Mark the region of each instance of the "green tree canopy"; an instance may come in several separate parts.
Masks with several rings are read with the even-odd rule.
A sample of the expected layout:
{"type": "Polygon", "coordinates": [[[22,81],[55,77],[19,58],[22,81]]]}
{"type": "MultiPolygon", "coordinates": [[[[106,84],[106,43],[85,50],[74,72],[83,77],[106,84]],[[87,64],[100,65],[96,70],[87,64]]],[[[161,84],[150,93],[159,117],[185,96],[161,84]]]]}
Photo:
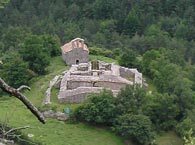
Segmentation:
{"type": "Polygon", "coordinates": [[[42,38],[41,40],[41,37],[35,35],[31,35],[25,39],[24,45],[21,51],[21,56],[23,57],[24,61],[27,61],[29,65],[29,68],[33,71],[38,74],[44,74],[46,72],[46,68],[49,64],[49,61],[50,55],[49,55],[43,51],[47,48],[44,48],[44,42],[42,38]]]}
{"type": "Polygon", "coordinates": [[[125,115],[122,115],[118,118],[117,119],[114,126],[114,129],[117,133],[126,138],[131,138],[140,144],[148,145],[153,142],[154,137],[154,133],[152,128],[152,124],[150,120],[147,116],[141,115],[123,114],[125,115]]]}

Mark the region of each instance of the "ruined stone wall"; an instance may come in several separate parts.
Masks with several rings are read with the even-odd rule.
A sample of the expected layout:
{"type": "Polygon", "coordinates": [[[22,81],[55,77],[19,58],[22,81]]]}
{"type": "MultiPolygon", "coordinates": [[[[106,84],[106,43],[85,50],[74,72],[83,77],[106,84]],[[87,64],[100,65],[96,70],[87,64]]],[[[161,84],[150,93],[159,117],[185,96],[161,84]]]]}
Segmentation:
{"type": "Polygon", "coordinates": [[[82,81],[68,81],[67,84],[67,89],[75,89],[79,87],[93,87],[93,83],[91,82],[84,81],[86,82],[82,81]]]}
{"type": "Polygon", "coordinates": [[[64,102],[79,103],[85,100],[87,96],[88,95],[92,93],[100,93],[101,90],[103,90],[103,88],[93,87],[79,87],[79,88],[72,90],[68,90],[60,92],[58,98],[59,102],[62,103],[64,102]]]}
{"type": "Polygon", "coordinates": [[[75,48],[70,51],[66,53],[63,53],[62,51],[62,57],[64,61],[65,61],[67,65],[71,65],[76,64],[77,60],[79,63],[87,63],[89,59],[89,56],[88,51],[86,51],[81,48],[75,48]]]}
{"type": "Polygon", "coordinates": [[[138,84],[142,86],[143,82],[142,73],[139,73],[137,69],[131,69],[123,67],[120,67],[119,72],[120,70],[120,76],[127,79],[131,80],[132,78],[132,81],[135,83],[133,84],[138,84]]]}
{"type": "Polygon", "coordinates": [[[87,76],[92,76],[92,72],[90,71],[76,71],[74,72],[69,73],[72,75],[87,76]]]}
{"type": "Polygon", "coordinates": [[[137,69],[131,69],[131,71],[135,74],[134,83],[137,84],[141,85],[142,87],[143,82],[142,73],[139,73],[137,69]]]}
{"type": "Polygon", "coordinates": [[[101,81],[95,83],[96,88],[97,87],[100,87],[109,88],[113,90],[119,90],[127,85],[128,84],[117,82],[108,82],[102,81],[100,82],[101,81]]]}
{"type": "MultiPolygon", "coordinates": [[[[91,93],[99,93],[104,88],[110,88],[116,97],[121,88],[125,87],[127,85],[133,85],[137,83],[138,84],[142,85],[142,74],[137,71],[137,69],[131,69],[119,66],[112,63],[113,64],[108,64],[103,62],[99,62],[99,69],[101,70],[93,70],[91,66],[92,66],[90,62],[88,63],[84,63],[77,65],[72,65],[69,71],[67,71],[62,79],[61,83],[60,90],[58,97],[59,102],[66,102],[77,103],[81,102],[86,99],[86,96],[91,93]]],[[[70,56],[70,61],[72,61],[72,63],[76,63],[76,59],[77,60],[80,58],[76,56],[76,53],[80,53],[79,52],[73,51],[69,53],[67,58],[68,60],[70,56]]]]}
{"type": "Polygon", "coordinates": [[[63,102],[68,103],[79,103],[84,101],[87,97],[87,93],[80,93],[80,94],[69,96],[68,96],[61,98],[58,99],[60,103],[65,103],[63,102]]]}
{"type": "Polygon", "coordinates": [[[133,78],[133,80],[135,76],[135,72],[134,74],[130,69],[124,67],[120,67],[119,72],[120,70],[120,76],[127,79],[133,78]]]}
{"type": "MultiPolygon", "coordinates": [[[[102,87],[79,87],[79,88],[72,90],[67,90],[59,93],[58,99],[60,103],[65,103],[63,102],[70,103],[78,103],[82,102],[86,99],[89,94],[94,93],[98,94],[99,93],[105,88],[102,87]]],[[[119,92],[119,90],[112,90],[114,96],[118,96],[117,95],[119,92]]]]}

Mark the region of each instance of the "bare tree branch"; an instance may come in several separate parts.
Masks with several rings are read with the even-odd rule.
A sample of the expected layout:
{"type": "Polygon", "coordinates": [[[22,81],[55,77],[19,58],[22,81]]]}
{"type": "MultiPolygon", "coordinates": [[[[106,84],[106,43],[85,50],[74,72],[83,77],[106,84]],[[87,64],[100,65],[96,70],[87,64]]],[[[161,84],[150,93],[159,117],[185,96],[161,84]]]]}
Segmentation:
{"type": "MultiPolygon", "coordinates": [[[[10,86],[3,81],[4,80],[0,78],[0,88],[4,91],[11,95],[16,97],[17,98],[21,101],[22,101],[25,106],[38,118],[38,120],[44,124],[45,123],[45,119],[41,112],[39,112],[37,108],[26,98],[26,96],[19,92],[22,89],[16,89],[10,86]]],[[[25,87],[21,87],[19,88],[23,88],[25,87]]]]}
{"type": "Polygon", "coordinates": [[[10,133],[17,130],[21,130],[26,129],[31,127],[29,126],[23,126],[25,127],[21,127],[13,128],[8,131],[4,133],[4,137],[5,136],[10,133]]]}
{"type": "Polygon", "coordinates": [[[17,90],[17,91],[21,91],[22,89],[26,89],[30,91],[31,89],[31,88],[25,85],[20,86],[17,90]]]}

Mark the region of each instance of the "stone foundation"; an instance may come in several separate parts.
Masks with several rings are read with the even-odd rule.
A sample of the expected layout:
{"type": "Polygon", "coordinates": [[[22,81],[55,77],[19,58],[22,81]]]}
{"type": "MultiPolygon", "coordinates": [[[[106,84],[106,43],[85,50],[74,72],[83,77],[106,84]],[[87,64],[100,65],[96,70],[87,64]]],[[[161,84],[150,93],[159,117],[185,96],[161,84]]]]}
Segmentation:
{"type": "Polygon", "coordinates": [[[64,77],[62,78],[58,99],[60,103],[68,102],[71,103],[77,103],[81,102],[85,100],[87,95],[91,93],[100,93],[104,88],[111,89],[114,95],[116,96],[120,90],[120,89],[125,87],[127,85],[132,85],[137,84],[142,85],[142,74],[137,71],[137,69],[130,69],[122,67],[119,66],[112,63],[113,64],[108,64],[104,62],[100,61],[96,62],[92,65],[90,62],[77,65],[72,65],[72,66],[69,71],[65,73],[64,77]]]}

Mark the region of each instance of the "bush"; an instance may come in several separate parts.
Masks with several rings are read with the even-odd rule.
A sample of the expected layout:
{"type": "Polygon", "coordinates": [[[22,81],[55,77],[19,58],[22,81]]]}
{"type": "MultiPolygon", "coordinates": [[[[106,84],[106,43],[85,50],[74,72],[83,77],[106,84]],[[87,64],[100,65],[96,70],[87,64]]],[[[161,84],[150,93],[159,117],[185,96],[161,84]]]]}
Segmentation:
{"type": "Polygon", "coordinates": [[[194,132],[195,130],[195,124],[188,116],[187,118],[183,120],[183,121],[178,124],[177,124],[176,128],[176,132],[182,137],[189,135],[188,134],[188,132],[191,128],[194,132]]]}
{"type": "Polygon", "coordinates": [[[138,65],[138,61],[136,57],[136,53],[134,51],[130,50],[124,50],[120,56],[119,55],[118,61],[120,65],[131,68],[139,66],[138,65]]]}
{"type": "Polygon", "coordinates": [[[0,69],[0,74],[3,76],[1,76],[6,82],[7,83],[12,86],[17,88],[18,87],[25,84],[26,85],[30,84],[29,83],[29,80],[33,77],[29,72],[29,70],[28,63],[24,61],[23,60],[18,54],[10,53],[4,61],[5,62],[2,66],[2,69],[0,69]]]}
{"type": "Polygon", "coordinates": [[[130,113],[128,112],[136,114],[140,112],[144,102],[145,102],[146,97],[146,93],[144,89],[138,86],[133,86],[127,85],[125,88],[121,89],[121,90],[116,99],[117,99],[117,110],[121,112],[119,113],[130,113]]]}
{"type": "Polygon", "coordinates": [[[153,122],[157,129],[158,128],[160,130],[169,130],[175,127],[175,126],[177,122],[177,117],[178,117],[180,112],[178,104],[175,103],[175,98],[176,96],[163,95],[159,94],[155,94],[155,96],[151,96],[150,103],[149,101],[144,110],[145,115],[150,116],[151,121],[153,122]]]}
{"type": "Polygon", "coordinates": [[[29,66],[30,69],[36,73],[40,75],[45,74],[46,72],[46,68],[49,64],[50,55],[47,54],[47,52],[45,52],[44,43],[43,39],[39,36],[35,35],[30,35],[25,39],[23,48],[21,50],[21,55],[24,60],[24,61],[28,62],[29,66]]]}
{"type": "Polygon", "coordinates": [[[84,103],[85,104],[81,106],[76,109],[74,113],[75,118],[80,121],[84,121],[86,122],[100,124],[106,125],[110,125],[114,122],[113,121],[117,114],[116,111],[115,99],[113,96],[112,92],[109,90],[105,90],[98,94],[92,94],[88,96],[89,98],[89,100],[84,103]]]}
{"type": "Polygon", "coordinates": [[[115,58],[115,56],[113,52],[113,51],[107,49],[99,48],[91,47],[90,50],[90,54],[93,55],[99,55],[111,58],[115,58]]]}
{"type": "Polygon", "coordinates": [[[154,137],[154,133],[152,129],[152,123],[149,118],[149,117],[142,115],[141,115],[126,114],[122,115],[117,118],[113,128],[114,131],[120,135],[126,138],[130,138],[134,140],[138,143],[146,145],[151,143],[153,141],[154,137]]]}
{"type": "Polygon", "coordinates": [[[186,114],[186,118],[184,119],[179,123],[178,123],[176,127],[176,131],[181,137],[188,136],[189,130],[192,130],[193,134],[191,135],[195,135],[195,119],[194,115],[195,111],[193,108],[192,110],[188,110],[186,114]]]}

